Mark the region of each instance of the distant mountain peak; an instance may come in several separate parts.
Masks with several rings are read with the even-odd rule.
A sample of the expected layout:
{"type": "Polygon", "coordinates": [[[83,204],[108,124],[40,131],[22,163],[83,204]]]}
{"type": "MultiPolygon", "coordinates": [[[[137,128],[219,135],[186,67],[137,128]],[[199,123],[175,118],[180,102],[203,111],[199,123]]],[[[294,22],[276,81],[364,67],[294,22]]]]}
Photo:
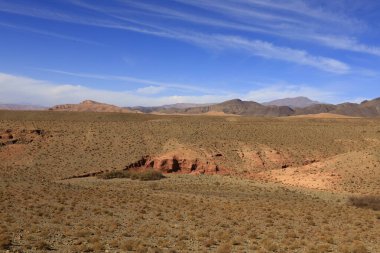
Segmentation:
{"type": "Polygon", "coordinates": [[[222,102],[224,104],[240,104],[244,103],[244,101],[240,99],[236,98],[237,99],[233,99],[222,102]]]}
{"type": "Polygon", "coordinates": [[[87,105],[96,104],[100,104],[102,103],[92,100],[85,100],[80,103],[81,104],[89,104],[87,105]]]}
{"type": "Polygon", "coordinates": [[[287,106],[288,106],[292,108],[304,108],[312,105],[319,104],[321,103],[317,101],[314,101],[306,97],[302,96],[297,96],[299,97],[287,98],[279,99],[268,102],[262,103],[264,105],[287,106]]]}

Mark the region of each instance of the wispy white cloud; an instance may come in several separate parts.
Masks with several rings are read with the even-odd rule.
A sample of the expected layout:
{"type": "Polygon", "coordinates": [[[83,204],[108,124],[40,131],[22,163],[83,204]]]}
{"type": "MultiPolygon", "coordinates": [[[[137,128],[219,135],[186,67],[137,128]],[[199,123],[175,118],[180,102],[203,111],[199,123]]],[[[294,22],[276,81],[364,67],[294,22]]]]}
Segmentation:
{"type": "Polygon", "coordinates": [[[166,82],[160,81],[150,80],[123,75],[124,76],[114,75],[95,74],[89,73],[83,73],[71,72],[59,70],[43,68],[34,68],[35,70],[39,70],[54,73],[84,78],[104,80],[113,81],[122,81],[126,82],[125,85],[132,84],[141,84],[148,85],[152,87],[157,87],[161,87],[161,89],[168,88],[180,89],[181,90],[212,94],[216,92],[221,93],[225,92],[220,90],[212,89],[199,85],[194,85],[178,83],[166,82]]]}
{"type": "Polygon", "coordinates": [[[218,11],[231,17],[235,22],[229,22],[217,20],[203,20],[202,17],[197,18],[186,15],[181,15],[177,12],[171,12],[167,9],[156,9],[151,6],[149,7],[142,5],[145,10],[158,12],[190,22],[196,22],[214,26],[225,27],[237,30],[259,33],[263,33],[294,39],[306,41],[337,49],[363,53],[379,56],[380,48],[379,46],[366,45],[359,42],[357,38],[344,34],[360,31],[366,26],[363,22],[336,12],[332,12],[325,9],[310,6],[305,2],[300,0],[286,1],[249,0],[227,1],[199,1],[175,0],[187,4],[208,9],[210,11],[218,11]],[[254,19],[255,15],[250,15],[250,10],[257,12],[255,7],[265,7],[269,9],[259,10],[272,15],[265,16],[269,19],[269,22],[258,22],[254,19]],[[285,15],[293,17],[285,23],[276,21],[285,15]],[[300,14],[298,18],[288,13],[279,12],[273,12],[273,10],[280,10],[300,14]],[[317,23],[304,17],[312,18],[318,21],[317,23]],[[243,23],[239,22],[242,18],[246,18],[243,23]],[[236,5],[237,1],[242,5],[236,5]]]}
{"type": "MultiPolygon", "coordinates": [[[[233,47],[237,49],[242,49],[247,51],[254,55],[262,56],[266,58],[277,59],[285,61],[293,62],[301,65],[305,65],[317,68],[325,71],[342,74],[350,72],[350,66],[340,61],[330,58],[312,55],[302,50],[298,50],[285,47],[280,47],[276,46],[271,43],[266,42],[258,40],[251,41],[239,37],[225,36],[217,36],[218,40],[214,42],[221,44],[225,46],[233,47]]],[[[208,39],[208,44],[210,41],[208,39]]]]}
{"type": "MultiPolygon", "coordinates": [[[[213,12],[221,12],[226,15],[232,17],[227,22],[226,19],[218,19],[195,15],[185,12],[156,5],[133,2],[127,4],[142,10],[145,15],[154,14],[160,14],[160,18],[176,19],[188,22],[224,28],[241,31],[245,31],[257,33],[264,33],[293,39],[302,40],[323,45],[329,47],[342,50],[371,54],[379,56],[380,47],[367,45],[358,42],[357,38],[344,35],[335,35],[338,28],[339,34],[343,31],[342,26],[351,29],[361,30],[365,24],[356,19],[351,18],[319,8],[312,8],[302,1],[285,1],[277,2],[273,1],[251,0],[237,1],[244,5],[237,5],[236,2],[226,1],[197,1],[175,0],[179,2],[197,7],[201,7],[213,12]],[[277,10],[284,10],[288,12],[300,14],[302,18],[283,18],[284,13],[274,13],[267,10],[261,10],[267,15],[255,15],[262,12],[256,11],[255,5],[277,10]],[[317,24],[304,19],[306,17],[315,19],[324,24],[317,24]],[[263,19],[267,19],[271,22],[257,22],[256,18],[263,19]],[[246,17],[245,22],[240,22],[243,17],[246,17]],[[322,32],[318,32],[319,29],[326,30],[322,32]],[[285,23],[277,21],[287,21],[285,23]]],[[[113,10],[121,15],[121,11],[113,10]]],[[[105,11],[97,8],[96,11],[105,11]]]]}
{"type": "Polygon", "coordinates": [[[293,85],[285,83],[275,84],[269,84],[264,88],[254,89],[250,91],[242,93],[225,93],[221,92],[212,94],[192,95],[167,95],[163,94],[153,96],[149,91],[157,91],[154,86],[143,87],[140,91],[136,90],[115,91],[103,89],[92,88],[84,85],[62,84],[25,77],[3,73],[0,73],[0,103],[17,104],[35,104],[47,106],[69,103],[76,103],[88,99],[120,106],[135,106],[139,105],[146,106],[156,106],[165,104],[180,103],[210,103],[221,102],[229,99],[238,98],[260,102],[264,102],[276,99],[288,97],[305,96],[324,102],[332,102],[339,101],[337,94],[331,91],[322,91],[307,85],[293,85]]]}
{"type": "Polygon", "coordinates": [[[340,24],[347,27],[354,27],[358,29],[365,26],[361,21],[351,17],[349,17],[341,13],[334,12],[320,6],[310,6],[310,0],[309,2],[302,0],[286,0],[282,1],[264,0],[236,0],[242,3],[247,3],[252,5],[265,7],[271,10],[278,10],[285,11],[289,13],[296,14],[300,15],[300,17],[307,17],[312,18],[324,23],[331,22],[336,24],[340,24]]]}
{"type": "Polygon", "coordinates": [[[53,37],[66,40],[88,44],[97,45],[99,46],[102,45],[101,43],[94,41],[83,39],[78,37],[70,36],[63,34],[33,28],[24,26],[17,25],[1,22],[0,23],[0,27],[3,27],[15,30],[32,33],[39,34],[46,36],[53,37]]]}
{"type": "Polygon", "coordinates": [[[151,95],[160,93],[165,90],[165,87],[159,86],[149,86],[145,87],[139,88],[136,90],[137,93],[145,95],[151,95]]]}
{"type": "Polygon", "coordinates": [[[195,6],[195,7],[202,8],[214,12],[218,12],[228,16],[232,16],[233,18],[237,18],[242,19],[251,18],[258,19],[264,21],[276,21],[294,23],[300,24],[298,20],[288,16],[273,14],[273,13],[260,10],[257,10],[257,8],[247,8],[247,5],[240,5],[236,4],[236,1],[213,1],[193,0],[187,1],[189,0],[174,0],[182,3],[195,6]]]}
{"type": "Polygon", "coordinates": [[[321,43],[334,48],[340,49],[344,49],[356,52],[368,53],[373,55],[380,56],[380,47],[370,46],[358,42],[356,38],[332,36],[333,35],[313,35],[313,39],[320,42],[321,43]]]}
{"type": "Polygon", "coordinates": [[[31,78],[0,73],[0,103],[15,104],[35,104],[49,106],[66,103],[77,103],[84,100],[89,99],[121,106],[134,106],[138,105],[153,106],[175,103],[204,103],[221,101],[232,98],[230,95],[220,93],[213,95],[206,94],[197,96],[169,95],[155,96],[153,97],[148,94],[142,94],[134,90],[116,91],[92,88],[83,85],[63,84],[58,84],[47,81],[36,80],[31,78]]]}
{"type": "MultiPolygon", "coordinates": [[[[120,29],[162,37],[184,41],[199,46],[222,50],[229,49],[236,49],[245,51],[253,56],[257,56],[300,64],[310,66],[325,71],[342,74],[350,72],[350,68],[347,64],[332,58],[312,55],[304,50],[294,49],[287,47],[277,46],[269,42],[257,40],[249,40],[242,37],[228,35],[199,33],[164,27],[160,25],[144,22],[127,17],[115,15],[114,11],[108,14],[113,17],[118,19],[114,20],[83,17],[66,14],[60,14],[55,11],[49,10],[44,11],[37,9],[24,9],[26,7],[9,5],[2,6],[0,2],[1,11],[5,11],[20,14],[66,22],[103,27],[105,28],[120,29]],[[134,26],[129,24],[134,22],[134,26]],[[126,22],[121,22],[122,19],[126,22]]],[[[95,11],[100,11],[101,8],[87,4],[83,6],[89,8],[95,11]]],[[[187,14],[186,18],[190,18],[187,14]]]]}
{"type": "Polygon", "coordinates": [[[243,98],[247,100],[251,100],[259,102],[265,102],[275,100],[281,98],[289,98],[302,96],[306,97],[322,102],[335,102],[339,99],[336,93],[331,91],[326,91],[319,89],[306,85],[294,85],[286,83],[279,83],[277,84],[270,84],[266,87],[253,90],[247,93],[243,98]]]}

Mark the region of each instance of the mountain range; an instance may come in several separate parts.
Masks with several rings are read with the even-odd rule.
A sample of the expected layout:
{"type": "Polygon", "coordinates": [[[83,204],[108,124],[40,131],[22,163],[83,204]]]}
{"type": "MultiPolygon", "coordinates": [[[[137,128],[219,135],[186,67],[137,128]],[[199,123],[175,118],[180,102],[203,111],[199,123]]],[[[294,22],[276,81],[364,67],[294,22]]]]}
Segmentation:
{"type": "MultiPolygon", "coordinates": [[[[276,100],[262,104],[252,101],[245,101],[238,99],[229,100],[221,103],[211,104],[196,104],[182,103],[152,107],[120,107],[113,105],[98,102],[90,100],[86,100],[78,104],[66,104],[53,106],[48,110],[55,111],[81,111],[104,112],[135,113],[181,114],[215,114],[219,115],[224,114],[235,115],[258,116],[276,117],[287,116],[309,115],[324,114],[335,114],[356,117],[380,117],[380,98],[364,101],[359,104],[356,103],[326,104],[311,100],[305,97],[296,97],[276,100]]],[[[14,105],[0,106],[0,109],[15,110],[43,110],[47,108],[28,106],[14,105]]]]}
{"type": "Polygon", "coordinates": [[[207,106],[212,105],[212,103],[205,104],[187,103],[175,103],[177,104],[173,104],[158,106],[146,107],[142,106],[128,107],[125,108],[132,110],[136,110],[144,113],[159,112],[167,110],[185,109],[189,108],[207,106]]]}
{"type": "Polygon", "coordinates": [[[13,104],[0,104],[0,110],[26,110],[24,111],[33,110],[45,110],[49,108],[47,107],[35,105],[31,105],[13,104]]]}

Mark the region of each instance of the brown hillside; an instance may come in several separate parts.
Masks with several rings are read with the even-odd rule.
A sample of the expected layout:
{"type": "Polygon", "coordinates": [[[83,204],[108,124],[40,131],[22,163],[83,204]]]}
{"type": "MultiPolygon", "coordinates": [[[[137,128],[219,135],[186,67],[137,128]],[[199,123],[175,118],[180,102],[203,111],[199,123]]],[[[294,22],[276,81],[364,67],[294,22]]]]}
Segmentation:
{"type": "Polygon", "coordinates": [[[379,98],[368,101],[364,101],[360,104],[352,103],[344,103],[336,105],[326,104],[320,104],[309,106],[305,108],[296,108],[296,114],[299,115],[317,114],[322,113],[329,113],[349,116],[358,117],[380,117],[380,98],[379,98]]]}
{"type": "Polygon", "coordinates": [[[290,107],[284,106],[265,106],[253,101],[243,101],[239,99],[233,99],[218,104],[207,106],[197,107],[180,110],[181,109],[173,110],[167,110],[162,112],[169,113],[197,114],[206,114],[221,113],[239,115],[262,116],[269,116],[273,117],[282,116],[288,116],[294,114],[294,111],[290,107]]]}
{"type": "Polygon", "coordinates": [[[49,110],[54,111],[60,111],[91,112],[120,112],[124,113],[137,112],[128,109],[119,107],[117,106],[98,102],[90,100],[86,100],[78,104],[66,104],[53,106],[52,108],[49,108],[49,110]]]}

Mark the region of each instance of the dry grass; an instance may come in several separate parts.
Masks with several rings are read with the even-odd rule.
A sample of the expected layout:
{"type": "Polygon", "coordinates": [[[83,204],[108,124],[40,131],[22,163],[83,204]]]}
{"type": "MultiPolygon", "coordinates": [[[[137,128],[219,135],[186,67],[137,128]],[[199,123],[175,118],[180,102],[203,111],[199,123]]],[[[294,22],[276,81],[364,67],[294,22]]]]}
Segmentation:
{"type": "Polygon", "coordinates": [[[237,117],[232,120],[224,117],[132,115],[124,114],[33,112],[0,112],[0,133],[13,128],[13,138],[18,139],[23,130],[42,129],[45,135],[34,138],[32,142],[0,146],[0,251],[21,252],[45,252],[51,249],[57,252],[275,252],[380,252],[378,211],[368,208],[357,208],[346,203],[347,196],[365,194],[379,196],[379,119],[270,119],[237,117]],[[121,170],[145,155],[154,155],[177,149],[184,146],[210,156],[221,154],[215,158],[231,171],[230,176],[186,175],[166,175],[166,180],[148,181],[132,180],[121,178],[109,180],[93,177],[62,180],[67,177],[98,171],[121,170]],[[302,165],[305,161],[331,159],[329,166],[321,168],[327,172],[342,173],[343,193],[302,189],[261,181],[244,179],[244,177],[265,170],[282,169],[276,158],[286,159],[290,166],[302,165]],[[256,166],[253,157],[260,156],[265,165],[256,166]],[[346,154],[356,154],[344,157],[347,162],[329,158],[346,154]]]}
{"type": "Polygon", "coordinates": [[[11,237],[8,235],[4,233],[6,232],[2,232],[0,235],[0,249],[3,250],[9,249],[12,245],[11,237]]]}

